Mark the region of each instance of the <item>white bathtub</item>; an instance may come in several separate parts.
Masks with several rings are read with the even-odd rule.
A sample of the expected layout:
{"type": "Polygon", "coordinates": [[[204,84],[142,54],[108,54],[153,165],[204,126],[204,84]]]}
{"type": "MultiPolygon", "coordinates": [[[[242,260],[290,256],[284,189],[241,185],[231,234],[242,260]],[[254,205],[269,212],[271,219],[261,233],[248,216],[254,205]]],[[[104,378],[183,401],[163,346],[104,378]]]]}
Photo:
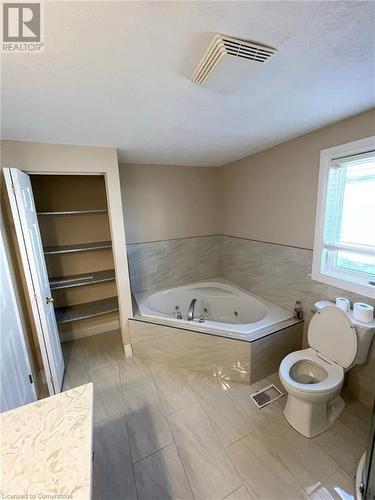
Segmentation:
{"type": "Polygon", "coordinates": [[[225,282],[215,281],[193,283],[152,292],[138,293],[134,294],[138,309],[137,318],[165,325],[245,340],[252,341],[291,325],[296,322],[293,318],[292,313],[250,293],[225,282]],[[197,299],[193,321],[187,321],[187,311],[193,298],[197,299]],[[177,318],[179,312],[182,316],[181,320],[177,318]],[[204,322],[198,321],[202,315],[204,322]]]}

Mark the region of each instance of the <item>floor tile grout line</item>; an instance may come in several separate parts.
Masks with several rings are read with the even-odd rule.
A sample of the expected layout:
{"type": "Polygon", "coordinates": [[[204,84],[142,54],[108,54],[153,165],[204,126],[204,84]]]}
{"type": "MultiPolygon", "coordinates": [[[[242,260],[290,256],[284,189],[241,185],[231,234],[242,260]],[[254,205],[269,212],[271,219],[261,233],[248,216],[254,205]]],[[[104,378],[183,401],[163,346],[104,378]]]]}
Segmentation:
{"type": "Polygon", "coordinates": [[[235,466],[229,455],[229,454],[226,449],[214,428],[213,428],[211,420],[201,403],[196,393],[194,392],[196,395],[198,400],[197,403],[192,403],[194,404],[198,404],[201,409],[206,417],[211,429],[215,436],[218,444],[219,445],[221,446],[230,463],[232,464],[234,470],[237,474],[240,480],[243,481],[243,480],[239,472],[235,466]]]}
{"type": "Polygon", "coordinates": [[[299,478],[296,474],[290,467],[288,464],[288,462],[284,461],[280,455],[274,449],[270,449],[269,447],[265,445],[266,450],[272,455],[277,462],[278,462],[289,471],[290,475],[294,478],[296,485],[298,485],[304,494],[308,495],[312,493],[311,492],[309,493],[306,491],[305,486],[300,483],[299,478]]]}
{"type": "MultiPolygon", "coordinates": [[[[286,463],[283,462],[280,457],[276,456],[267,448],[267,450],[277,461],[278,462],[288,470],[290,474],[295,480],[296,485],[297,485],[303,494],[309,496],[306,491],[304,487],[298,482],[298,480],[289,468],[286,463]]],[[[232,462],[234,467],[238,474],[240,478],[244,483],[246,485],[247,485],[246,481],[242,478],[242,476],[233,462],[230,457],[228,452],[227,452],[229,457],[232,462]]],[[[253,433],[251,432],[246,436],[250,436],[253,433]]],[[[235,442],[237,443],[243,438],[242,438],[235,442]]],[[[257,457],[255,457],[257,461],[258,461],[257,457]]],[[[230,445],[229,444],[228,449],[230,445]]],[[[235,444],[234,442],[233,445],[235,444]]],[[[250,484],[249,487],[250,489],[250,484]]]]}
{"type": "MultiPolygon", "coordinates": [[[[127,418],[126,413],[125,401],[123,399],[124,412],[124,418],[127,431],[128,444],[129,448],[131,462],[133,475],[133,479],[136,495],[137,500],[138,500],[139,496],[136,478],[134,464],[132,450],[131,448],[130,435],[129,427],[127,418]]],[[[123,398],[122,394],[121,393],[122,400],[123,398]]]]}
{"type": "Polygon", "coordinates": [[[256,429],[252,429],[252,430],[240,437],[231,443],[225,446],[223,445],[226,450],[230,447],[234,445],[243,439],[251,435],[256,429]]]}
{"type": "MultiPolygon", "coordinates": [[[[177,412],[188,408],[193,404],[197,402],[198,402],[198,400],[197,396],[193,390],[192,391],[195,396],[197,399],[197,401],[194,401],[187,404],[181,407],[170,412],[167,412],[164,408],[161,399],[160,392],[157,381],[156,381],[151,369],[150,368],[152,378],[157,391],[160,403],[160,406],[163,413],[166,418],[171,415],[172,415],[177,412]]],[[[185,376],[187,384],[190,386],[188,379],[185,376]]],[[[170,367],[166,365],[164,365],[168,368],[170,367]]],[[[177,368],[173,367],[171,368],[175,369],[177,368]]]]}
{"type": "MultiPolygon", "coordinates": [[[[198,405],[206,416],[209,422],[210,422],[201,404],[197,394],[196,393],[190,382],[188,377],[183,373],[184,376],[188,385],[191,389],[196,398],[196,401],[192,402],[183,408],[181,408],[166,415],[167,421],[170,416],[172,416],[178,412],[186,409],[189,408],[194,405],[198,405]]],[[[194,499],[197,497],[195,497],[193,489],[181,457],[180,452],[180,451],[174,437],[173,430],[171,429],[173,439],[174,439],[175,444],[178,455],[187,480],[193,497],[194,499]]]]}
{"type": "MultiPolygon", "coordinates": [[[[225,500],[230,496],[239,490],[243,487],[245,487],[247,490],[245,483],[243,482],[239,487],[232,491],[222,499],[225,500]]],[[[240,476],[241,480],[243,479],[240,476]]]]}
{"type": "MultiPolygon", "coordinates": [[[[183,462],[177,442],[175,441],[175,437],[172,429],[172,436],[174,440],[178,455],[185,474],[187,480],[192,493],[193,499],[197,498],[195,497],[193,489],[184,465],[183,462]]],[[[198,401],[191,403],[189,406],[184,408],[184,410],[194,405],[198,405],[202,410],[203,412],[203,409],[199,401],[198,401]]],[[[183,410],[179,409],[181,410],[177,410],[169,415],[168,414],[167,420],[168,418],[168,417],[173,415],[178,412],[183,410]]]]}
{"type": "MultiPolygon", "coordinates": [[[[288,469],[290,473],[295,479],[297,484],[302,488],[304,492],[308,495],[312,494],[312,492],[308,493],[303,485],[299,481],[299,479],[295,472],[291,469],[287,462],[282,459],[282,458],[275,450],[267,448],[270,454],[280,463],[288,469]]],[[[321,483],[322,484],[341,467],[337,463],[332,456],[331,456],[320,446],[318,442],[313,441],[319,448],[323,454],[327,455],[334,463],[336,467],[333,472],[325,476],[318,478],[321,483]]],[[[290,447],[294,449],[298,455],[298,448],[286,438],[283,438],[290,447]]],[[[255,424],[257,429],[260,433],[264,432],[259,424],[255,424]]],[[[278,424],[267,416],[263,417],[270,420],[271,424],[277,425],[278,424]]],[[[314,492],[319,486],[313,490],[314,492]]]]}
{"type": "MultiPolygon", "coordinates": [[[[254,429],[226,447],[225,446],[225,450],[234,468],[238,474],[241,480],[245,482],[235,464],[231,459],[228,449],[243,439],[244,439],[252,434],[256,431],[261,432],[258,426],[260,424],[258,424],[254,422],[254,429]]],[[[287,468],[287,469],[293,478],[294,476],[296,483],[301,488],[301,492],[305,493],[307,494],[303,486],[299,483],[298,478],[296,478],[294,473],[290,470],[286,463],[283,462],[281,458],[277,455],[276,455],[271,451],[267,449],[276,460],[282,465],[287,468]]],[[[267,419],[269,418],[266,414],[262,417],[267,419]]]]}
{"type": "Polygon", "coordinates": [[[172,438],[174,442],[174,437],[171,430],[168,420],[167,416],[163,407],[161,399],[160,392],[158,388],[158,385],[156,381],[151,367],[150,367],[149,371],[153,382],[159,403],[159,407],[164,418],[166,420],[167,426],[172,437],[172,438]]]}
{"type": "Polygon", "coordinates": [[[90,360],[90,354],[92,353],[89,353],[88,367],[87,370],[89,373],[98,370],[102,369],[100,368],[105,368],[109,366],[113,366],[113,362],[116,361],[116,362],[119,361],[120,357],[118,356],[111,357],[110,359],[106,360],[102,360],[99,364],[99,366],[93,366],[91,369],[90,360]]]}
{"type": "Polygon", "coordinates": [[[338,466],[335,470],[335,471],[328,475],[325,479],[320,482],[322,483],[318,485],[308,494],[309,498],[313,493],[318,491],[321,487],[323,487],[325,482],[331,477],[339,471],[341,469],[346,475],[346,472],[338,466]]]}
{"type": "MultiPolygon", "coordinates": [[[[174,443],[181,465],[191,492],[193,499],[195,499],[195,496],[190,482],[183,463],[177,443],[176,443],[174,435],[169,422],[168,420],[168,416],[165,411],[162,404],[158,384],[155,379],[153,372],[151,367],[150,371],[152,379],[154,383],[160,404],[161,409],[164,415],[166,421],[173,440],[173,445],[174,443]]],[[[176,410],[179,411],[181,410],[176,410]]]]}
{"type": "MultiPolygon", "coordinates": [[[[133,461],[133,466],[134,465],[138,464],[144,460],[164,450],[170,446],[171,446],[176,443],[172,440],[173,441],[169,443],[162,447],[157,450],[154,451],[139,459],[140,460],[133,461]]],[[[133,460],[133,458],[131,459],[133,460]]]]}
{"type": "MultiPolygon", "coordinates": [[[[195,500],[196,498],[188,476],[180,454],[180,451],[176,442],[174,441],[177,453],[183,470],[188,484],[193,498],[195,500]]],[[[174,439],[173,433],[172,435],[173,439],[174,439]]]]}
{"type": "MultiPolygon", "coordinates": [[[[118,414],[102,419],[99,421],[94,422],[93,427],[94,433],[95,431],[95,427],[105,422],[107,422],[119,417],[123,420],[123,424],[126,428],[127,440],[129,455],[133,477],[133,482],[137,497],[133,500],[137,500],[138,498],[136,483],[134,470],[134,466],[132,458],[132,454],[131,449],[129,435],[128,425],[126,417],[127,416],[123,413],[118,413],[118,414]]],[[[100,482],[99,484],[99,490],[100,488],[100,482]]]]}
{"type": "Polygon", "coordinates": [[[172,416],[177,413],[183,410],[187,410],[189,408],[193,405],[195,404],[199,404],[200,406],[200,402],[197,400],[198,401],[194,401],[178,409],[174,410],[173,411],[166,414],[165,415],[165,416],[168,420],[168,417],[172,416]]]}
{"type": "Polygon", "coordinates": [[[127,416],[126,403],[125,398],[124,400],[124,395],[121,391],[121,395],[123,402],[125,423],[127,431],[128,443],[132,468],[134,485],[135,489],[136,495],[137,500],[139,499],[139,495],[138,488],[135,471],[135,464],[133,456],[133,453],[131,445],[130,432],[128,420],[127,416]]]}
{"type": "MultiPolygon", "coordinates": [[[[322,446],[321,446],[319,440],[318,443],[326,454],[336,463],[337,463],[336,458],[331,454],[329,450],[327,450],[322,446]]],[[[347,427],[349,430],[350,431],[350,429],[345,423],[341,421],[340,416],[336,422],[336,425],[338,422],[345,427],[347,427]]],[[[350,475],[350,474],[342,465],[338,464],[339,468],[341,468],[349,477],[350,475]]],[[[359,456],[358,460],[358,462],[360,458],[359,456]]],[[[350,436],[350,432],[348,433],[350,436]]]]}
{"type": "MultiPolygon", "coordinates": [[[[123,385],[120,374],[121,370],[119,364],[120,361],[125,361],[126,364],[126,358],[123,360],[117,360],[118,367],[119,369],[120,383],[121,387],[121,391],[123,394],[131,391],[141,386],[149,384],[150,386],[150,382],[147,379],[142,377],[142,379],[138,382],[126,388],[123,385]]],[[[151,376],[151,383],[156,386],[156,385],[153,379],[152,374],[151,376]]],[[[131,358],[130,359],[134,358],[134,356],[131,358]]],[[[151,370],[148,371],[151,372],[151,370]]]]}
{"type": "MultiPolygon", "coordinates": [[[[225,447],[224,449],[226,454],[229,460],[237,474],[239,478],[243,483],[244,484],[246,484],[246,482],[243,478],[242,475],[231,458],[229,453],[227,449],[225,447]]],[[[249,435],[252,433],[250,432],[248,435],[249,435]]],[[[239,439],[237,442],[240,441],[239,439]]],[[[242,437],[241,439],[243,439],[242,437]]]]}
{"type": "Polygon", "coordinates": [[[116,361],[116,365],[120,359],[119,357],[115,357],[107,362],[104,362],[102,366],[101,364],[99,367],[90,368],[90,362],[88,365],[88,370],[87,368],[88,373],[90,373],[109,366],[113,366],[113,361],[116,361]]]}
{"type": "MultiPolygon", "coordinates": [[[[152,367],[151,365],[150,370],[151,377],[155,386],[158,397],[160,407],[163,414],[166,419],[167,420],[167,415],[163,406],[161,398],[160,391],[158,387],[158,384],[153,373],[152,367]]],[[[170,425],[169,427],[169,422],[167,421],[167,424],[170,431],[171,433],[170,425]]],[[[151,362],[152,364],[152,361],[151,362]]],[[[173,435],[172,436],[173,438],[173,435]]]]}
{"type": "MultiPolygon", "coordinates": [[[[187,379],[187,380],[195,395],[197,399],[197,401],[200,405],[201,406],[203,411],[206,416],[212,427],[212,421],[201,402],[201,398],[199,396],[194,390],[194,388],[190,382],[188,378],[187,379]]],[[[226,451],[226,448],[245,437],[251,434],[255,429],[252,429],[252,430],[240,437],[235,441],[234,442],[227,445],[224,445],[222,441],[216,432],[214,431],[218,438],[220,443],[226,451]]],[[[251,421],[250,417],[249,416],[239,403],[235,401],[231,398],[229,394],[228,395],[228,396],[236,407],[242,411],[243,411],[247,418],[251,421]]],[[[253,425],[255,426],[255,422],[253,425]]]]}
{"type": "MultiPolygon", "coordinates": [[[[134,461],[133,454],[131,450],[133,465],[137,464],[144,459],[153,455],[173,444],[175,444],[173,435],[171,431],[170,427],[162,406],[158,389],[157,390],[157,385],[154,379],[151,369],[149,371],[156,394],[157,398],[157,406],[165,420],[169,431],[172,438],[172,442],[147,455],[136,461],[134,461]]],[[[151,385],[146,380],[145,382],[134,387],[138,388],[144,385],[151,385]]],[[[125,392],[124,390],[121,394],[124,401],[124,405],[126,405],[125,392]]]]}
{"type": "MultiPolygon", "coordinates": [[[[213,425],[212,420],[208,413],[203,406],[199,400],[199,402],[201,407],[207,419],[210,424],[210,426],[215,435],[218,440],[218,442],[222,447],[225,451],[229,458],[230,458],[227,452],[226,447],[223,443],[219,435],[215,430],[213,425]]],[[[242,437],[238,439],[242,439],[243,435],[242,437]]],[[[246,433],[249,434],[251,433],[246,433]]]]}

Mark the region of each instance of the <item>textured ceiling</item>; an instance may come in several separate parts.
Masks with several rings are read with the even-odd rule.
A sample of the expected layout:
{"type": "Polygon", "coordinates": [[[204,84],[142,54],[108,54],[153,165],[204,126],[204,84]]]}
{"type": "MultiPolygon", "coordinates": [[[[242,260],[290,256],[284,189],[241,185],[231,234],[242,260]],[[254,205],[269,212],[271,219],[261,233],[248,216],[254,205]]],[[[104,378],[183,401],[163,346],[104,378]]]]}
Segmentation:
{"type": "Polygon", "coordinates": [[[45,21],[45,51],[40,54],[4,54],[2,64],[2,136],[8,139],[117,147],[122,162],[187,165],[221,165],[365,110],[375,104],[374,28],[375,18],[375,2],[306,1],[222,2],[55,2],[46,2],[45,21]],[[195,86],[189,79],[215,31],[268,44],[277,48],[279,53],[230,95],[195,86]]]}

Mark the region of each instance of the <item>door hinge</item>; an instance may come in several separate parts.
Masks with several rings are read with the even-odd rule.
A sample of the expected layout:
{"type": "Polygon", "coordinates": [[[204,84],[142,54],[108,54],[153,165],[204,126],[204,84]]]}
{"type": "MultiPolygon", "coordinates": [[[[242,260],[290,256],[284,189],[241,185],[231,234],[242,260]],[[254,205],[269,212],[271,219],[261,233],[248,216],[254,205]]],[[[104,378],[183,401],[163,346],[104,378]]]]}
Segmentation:
{"type": "Polygon", "coordinates": [[[36,293],[32,294],[34,295],[34,299],[37,303],[38,298],[36,293]]]}
{"type": "Polygon", "coordinates": [[[33,378],[31,374],[29,374],[29,380],[31,384],[35,383],[33,382],[33,378]]]}
{"type": "Polygon", "coordinates": [[[14,183],[12,183],[11,186],[11,188],[14,194],[16,191],[16,187],[14,183]]]}

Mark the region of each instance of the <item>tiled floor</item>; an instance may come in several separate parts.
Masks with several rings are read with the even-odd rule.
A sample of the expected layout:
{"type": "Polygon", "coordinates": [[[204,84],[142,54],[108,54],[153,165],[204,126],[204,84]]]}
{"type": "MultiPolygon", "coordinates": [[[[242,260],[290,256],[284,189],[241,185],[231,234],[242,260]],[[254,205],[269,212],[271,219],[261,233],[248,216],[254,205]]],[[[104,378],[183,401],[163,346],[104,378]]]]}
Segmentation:
{"type": "Polygon", "coordinates": [[[279,383],[276,374],[250,387],[184,370],[174,369],[158,363],[146,362],[138,357],[124,359],[120,333],[114,332],[64,344],[66,371],[64,390],[90,381],[94,383],[95,403],[94,452],[102,500],[140,499],[161,500],[174,499],[235,500],[254,499],[274,500],[353,498],[354,476],[359,459],[365,447],[369,420],[369,412],[357,402],[349,400],[342,416],[332,428],[317,438],[306,439],[293,430],[284,419],[282,412],[285,397],[259,411],[249,399],[249,394],[271,382],[279,383]]]}

